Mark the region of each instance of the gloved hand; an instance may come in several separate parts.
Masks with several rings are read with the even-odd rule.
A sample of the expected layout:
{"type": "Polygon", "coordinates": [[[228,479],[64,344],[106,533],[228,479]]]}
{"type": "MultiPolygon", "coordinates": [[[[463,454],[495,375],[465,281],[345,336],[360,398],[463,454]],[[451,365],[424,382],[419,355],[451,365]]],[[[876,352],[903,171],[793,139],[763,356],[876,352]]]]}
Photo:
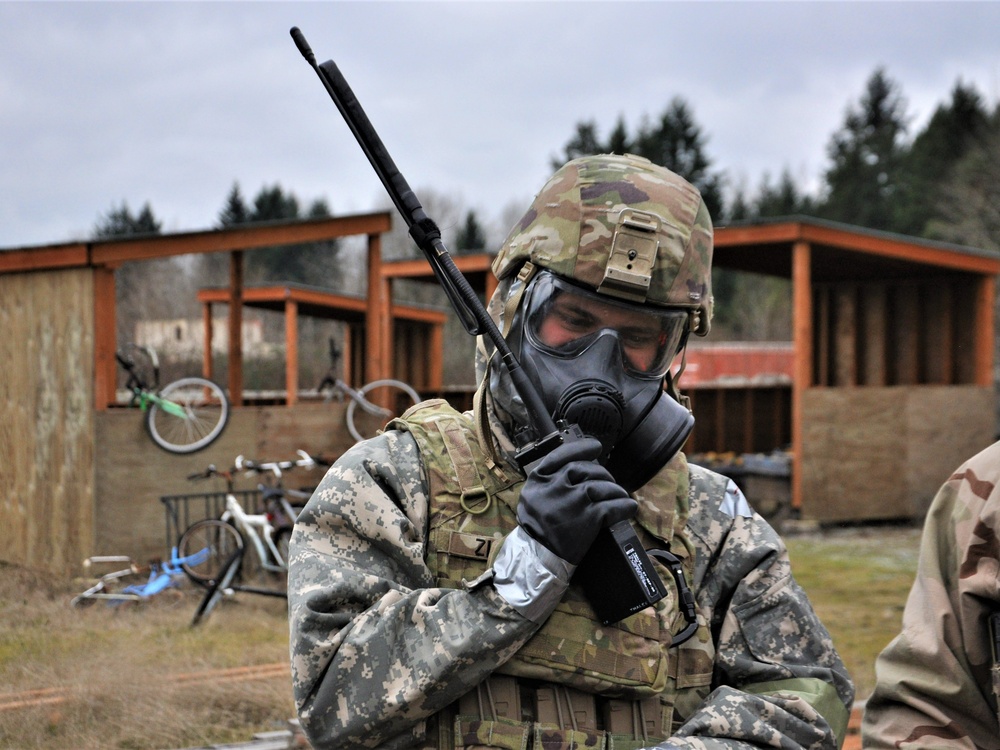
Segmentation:
{"type": "Polygon", "coordinates": [[[601,528],[632,517],[637,509],[637,504],[613,479],[610,473],[595,460],[602,453],[602,444],[596,439],[587,437],[558,447],[542,459],[529,475],[522,489],[517,510],[519,523],[531,536],[568,563],[575,565],[580,563],[601,528]]]}

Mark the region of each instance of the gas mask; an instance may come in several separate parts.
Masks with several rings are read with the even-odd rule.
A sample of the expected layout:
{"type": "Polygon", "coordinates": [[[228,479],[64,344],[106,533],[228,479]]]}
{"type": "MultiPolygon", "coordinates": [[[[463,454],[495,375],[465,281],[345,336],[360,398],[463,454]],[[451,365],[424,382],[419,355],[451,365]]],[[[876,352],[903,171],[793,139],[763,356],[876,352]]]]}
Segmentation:
{"type": "Polygon", "coordinates": [[[529,282],[521,307],[513,320],[510,339],[523,369],[536,386],[542,401],[555,420],[578,425],[582,432],[599,440],[604,448],[600,461],[629,493],[644,485],[680,450],[694,423],[690,412],[665,393],[662,386],[674,356],[684,347],[690,326],[690,312],[676,308],[658,308],[629,303],[579,287],[544,270],[529,282]]]}

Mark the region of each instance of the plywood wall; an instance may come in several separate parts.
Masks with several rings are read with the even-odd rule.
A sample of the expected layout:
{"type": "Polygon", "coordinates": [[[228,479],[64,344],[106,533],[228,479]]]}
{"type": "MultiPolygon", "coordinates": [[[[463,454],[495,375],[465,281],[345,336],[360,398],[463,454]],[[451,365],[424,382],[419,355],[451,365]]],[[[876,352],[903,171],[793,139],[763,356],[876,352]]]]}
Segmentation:
{"type": "Polygon", "coordinates": [[[93,459],[93,282],[89,269],[1,275],[0,280],[0,432],[0,553],[1,560],[56,573],[66,573],[92,548],[94,482],[93,459]]]}
{"type": "MultiPolygon", "coordinates": [[[[160,496],[225,491],[225,484],[220,480],[190,482],[185,477],[203,470],[210,464],[223,468],[231,467],[238,454],[259,461],[292,460],[299,448],[314,456],[337,457],[353,443],[347,432],[344,420],[345,404],[331,403],[302,403],[293,407],[279,406],[244,407],[234,411],[226,429],[216,442],[198,453],[180,456],[168,453],[155,446],[145,433],[141,411],[134,409],[114,409],[96,413],[96,432],[99,449],[96,458],[97,524],[93,554],[129,555],[141,561],[169,555],[166,517],[160,496]]],[[[323,470],[311,472],[297,469],[286,475],[286,487],[314,486],[322,478],[323,470]]],[[[240,476],[236,489],[253,489],[259,480],[240,476]]]]}
{"type": "Polygon", "coordinates": [[[803,448],[798,466],[802,474],[802,517],[822,521],[861,521],[881,519],[922,519],[936,491],[957,466],[995,440],[995,396],[992,388],[973,386],[920,386],[909,387],[809,388],[803,394],[803,448]]]}

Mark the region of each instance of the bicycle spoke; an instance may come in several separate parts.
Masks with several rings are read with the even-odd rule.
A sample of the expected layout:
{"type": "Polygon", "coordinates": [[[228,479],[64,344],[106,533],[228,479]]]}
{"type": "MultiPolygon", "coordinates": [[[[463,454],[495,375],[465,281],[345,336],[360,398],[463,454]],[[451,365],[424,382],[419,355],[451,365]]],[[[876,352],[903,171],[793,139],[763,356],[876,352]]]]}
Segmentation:
{"type": "Polygon", "coordinates": [[[147,416],[147,426],[151,436],[157,444],[166,450],[177,453],[190,453],[204,448],[220,435],[228,420],[229,414],[228,400],[220,387],[211,381],[201,378],[184,378],[165,387],[157,397],[147,416]]]}

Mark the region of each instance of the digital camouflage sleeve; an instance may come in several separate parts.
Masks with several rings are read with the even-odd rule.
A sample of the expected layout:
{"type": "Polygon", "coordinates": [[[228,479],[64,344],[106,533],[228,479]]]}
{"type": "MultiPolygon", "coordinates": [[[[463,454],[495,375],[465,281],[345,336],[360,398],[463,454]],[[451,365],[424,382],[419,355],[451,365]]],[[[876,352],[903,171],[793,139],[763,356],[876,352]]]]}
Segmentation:
{"type": "MultiPolygon", "coordinates": [[[[316,749],[405,748],[420,742],[426,718],[452,703],[502,664],[528,640],[538,627],[509,606],[489,584],[466,589],[436,589],[423,559],[428,503],[415,443],[409,435],[390,431],[349,451],[331,468],[301,515],[293,535],[288,584],[293,689],[303,727],[316,749]]],[[[712,643],[704,647],[715,663],[703,685],[689,687],[687,703],[678,695],[677,709],[686,721],[668,742],[669,746],[701,750],[746,750],[757,747],[834,749],[843,738],[854,689],[826,631],[792,577],[785,549],[776,532],[750,509],[742,495],[715,491],[692,497],[688,533],[694,547],[696,568],[692,584],[699,612],[710,625],[712,643]]]]}
{"type": "Polygon", "coordinates": [[[865,750],[888,748],[895,750],[992,749],[1000,748],[997,701],[1000,673],[993,663],[988,616],[1000,611],[1000,545],[997,534],[1000,529],[1000,443],[996,443],[964,463],[941,487],[928,512],[921,543],[918,571],[904,610],[902,630],[876,660],[876,688],[866,704],[862,730],[865,750]]]}
{"type": "Polygon", "coordinates": [[[353,447],[328,472],[297,521],[290,546],[288,589],[293,689],[303,727],[315,747],[342,750],[361,747],[406,748],[422,739],[424,719],[449,705],[496,669],[531,636],[538,626],[517,613],[489,585],[470,590],[436,588],[423,558],[428,506],[416,444],[408,434],[391,431],[353,447]]]}

